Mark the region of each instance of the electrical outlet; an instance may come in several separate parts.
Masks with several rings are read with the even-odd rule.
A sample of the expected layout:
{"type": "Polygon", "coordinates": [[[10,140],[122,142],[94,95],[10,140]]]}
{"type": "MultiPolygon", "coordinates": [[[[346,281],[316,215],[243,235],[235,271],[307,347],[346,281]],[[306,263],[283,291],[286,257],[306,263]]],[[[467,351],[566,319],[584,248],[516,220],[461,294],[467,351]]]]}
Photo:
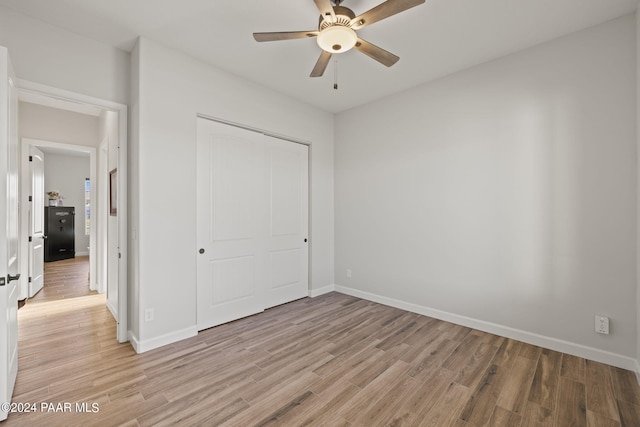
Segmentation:
{"type": "Polygon", "coordinates": [[[350,269],[346,269],[346,276],[347,278],[351,278],[352,276],[352,270],[350,269]]]}
{"type": "Polygon", "coordinates": [[[147,308],[144,313],[145,321],[145,322],[149,322],[154,320],[154,309],[152,308],[147,308]]]}
{"type": "Polygon", "coordinates": [[[595,330],[597,333],[604,334],[609,334],[609,318],[604,316],[600,316],[596,315],[595,318],[595,330]]]}

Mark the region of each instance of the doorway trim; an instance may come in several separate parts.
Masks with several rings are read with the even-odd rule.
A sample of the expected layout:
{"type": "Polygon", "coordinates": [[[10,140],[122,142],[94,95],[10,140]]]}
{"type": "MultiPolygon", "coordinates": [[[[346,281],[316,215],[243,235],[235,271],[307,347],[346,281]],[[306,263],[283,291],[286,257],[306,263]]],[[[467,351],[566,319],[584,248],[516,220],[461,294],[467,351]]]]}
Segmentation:
{"type": "MultiPolygon", "coordinates": [[[[118,238],[119,244],[118,251],[119,255],[118,266],[118,297],[117,340],[121,343],[128,341],[128,211],[127,203],[128,185],[128,159],[127,155],[128,147],[127,131],[128,127],[128,109],[127,105],[41,84],[17,78],[16,86],[19,94],[32,95],[43,97],[50,101],[60,101],[77,104],[81,106],[98,108],[115,112],[118,117],[118,205],[118,238]]],[[[91,245],[90,256],[95,258],[95,245],[91,245]]],[[[95,200],[94,193],[94,185],[92,185],[92,199],[95,200]]],[[[28,236],[20,236],[24,240],[28,236]]]]}

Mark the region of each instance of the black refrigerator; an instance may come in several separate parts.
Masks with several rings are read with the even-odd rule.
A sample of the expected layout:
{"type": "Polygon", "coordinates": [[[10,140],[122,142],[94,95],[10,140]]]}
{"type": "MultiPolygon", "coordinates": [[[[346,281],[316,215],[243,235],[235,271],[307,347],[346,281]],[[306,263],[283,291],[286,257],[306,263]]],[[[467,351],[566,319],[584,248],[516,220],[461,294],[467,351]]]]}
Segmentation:
{"type": "Polygon", "coordinates": [[[74,228],[75,218],[75,207],[45,207],[45,250],[44,261],[47,262],[71,258],[75,258],[75,232],[74,228]]]}

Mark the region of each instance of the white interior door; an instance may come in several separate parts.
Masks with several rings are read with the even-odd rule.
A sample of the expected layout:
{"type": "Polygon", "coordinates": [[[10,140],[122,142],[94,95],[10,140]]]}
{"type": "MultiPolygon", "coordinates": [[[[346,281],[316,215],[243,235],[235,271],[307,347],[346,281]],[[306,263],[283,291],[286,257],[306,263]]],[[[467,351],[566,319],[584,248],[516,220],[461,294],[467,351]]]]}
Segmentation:
{"type": "Polygon", "coordinates": [[[256,133],[210,121],[198,119],[197,163],[198,180],[197,189],[197,222],[199,251],[197,266],[197,321],[199,330],[204,329],[259,312],[264,309],[264,272],[266,263],[264,242],[259,233],[266,225],[266,217],[261,210],[265,201],[264,148],[261,144],[261,135],[256,133]]]}
{"type": "Polygon", "coordinates": [[[44,240],[46,237],[44,234],[44,193],[44,155],[42,151],[31,145],[30,152],[29,162],[31,169],[31,193],[29,234],[30,238],[29,247],[29,298],[33,297],[38,291],[42,289],[44,282],[44,240]]]}
{"type": "Polygon", "coordinates": [[[268,188],[269,202],[268,208],[269,226],[267,241],[268,259],[268,279],[266,293],[267,308],[308,296],[308,146],[290,142],[271,137],[264,137],[268,152],[269,190],[268,188]]]}
{"type": "MultiPolygon", "coordinates": [[[[0,403],[10,402],[17,374],[17,305],[19,269],[18,262],[18,152],[17,129],[17,92],[13,84],[15,80],[7,49],[0,46],[0,403]]],[[[7,418],[7,409],[0,405],[0,421],[7,418]]]]}
{"type": "Polygon", "coordinates": [[[266,308],[306,296],[308,292],[308,155],[306,146],[280,140],[255,132],[204,119],[198,119],[197,148],[197,229],[199,251],[197,265],[197,323],[200,330],[260,312],[266,308]]]}

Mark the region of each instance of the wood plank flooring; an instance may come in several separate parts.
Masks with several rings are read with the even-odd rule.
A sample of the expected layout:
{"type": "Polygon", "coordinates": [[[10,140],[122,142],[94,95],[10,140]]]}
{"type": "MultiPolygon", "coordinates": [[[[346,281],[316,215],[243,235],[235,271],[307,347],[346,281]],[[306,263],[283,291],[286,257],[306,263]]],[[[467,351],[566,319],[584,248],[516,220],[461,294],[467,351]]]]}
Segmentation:
{"type": "Polygon", "coordinates": [[[154,425],[263,426],[534,426],[640,426],[640,387],[631,372],[337,293],[299,300],[256,315],[201,332],[198,336],[139,355],[127,344],[118,344],[115,337],[115,323],[105,306],[104,296],[88,292],[85,259],[49,266],[45,290],[19,310],[20,356],[14,403],[35,403],[38,410],[28,413],[12,413],[2,426],[39,425],[150,426],[154,425]]]}
{"type": "Polygon", "coordinates": [[[44,263],[45,272],[43,289],[27,302],[33,303],[37,302],[52,301],[98,294],[97,292],[89,290],[88,282],[89,276],[89,256],[78,256],[78,257],[52,262],[44,263]]]}

